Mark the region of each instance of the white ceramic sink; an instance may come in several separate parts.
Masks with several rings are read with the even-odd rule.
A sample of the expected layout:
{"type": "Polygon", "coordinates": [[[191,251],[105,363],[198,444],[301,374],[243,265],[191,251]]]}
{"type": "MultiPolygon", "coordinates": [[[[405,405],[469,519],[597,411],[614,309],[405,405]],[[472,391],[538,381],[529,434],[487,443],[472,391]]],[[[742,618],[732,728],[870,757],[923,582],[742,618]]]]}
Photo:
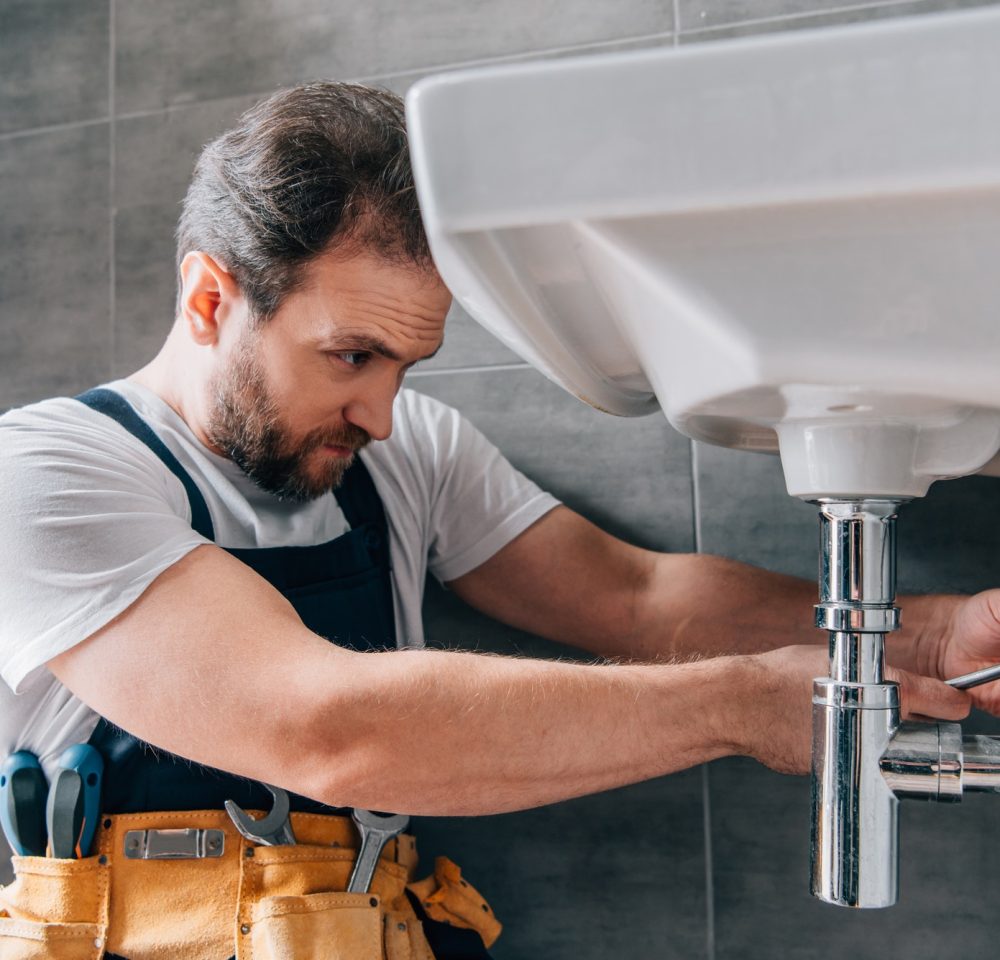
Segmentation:
{"type": "Polygon", "coordinates": [[[790,492],[801,496],[866,495],[918,496],[933,480],[977,471],[1000,450],[1000,8],[667,49],[463,71],[430,78],[412,88],[407,109],[419,193],[435,259],[445,280],[468,311],[505,343],[567,389],[597,407],[624,416],[661,408],[674,426],[699,440],[756,450],[780,450],[790,492]]]}

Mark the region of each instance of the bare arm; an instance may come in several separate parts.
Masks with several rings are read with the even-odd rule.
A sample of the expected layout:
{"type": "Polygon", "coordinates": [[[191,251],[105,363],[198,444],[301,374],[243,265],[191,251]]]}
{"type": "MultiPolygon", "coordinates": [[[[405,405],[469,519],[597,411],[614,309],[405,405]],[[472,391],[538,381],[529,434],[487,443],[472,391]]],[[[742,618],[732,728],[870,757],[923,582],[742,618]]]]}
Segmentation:
{"type": "MultiPolygon", "coordinates": [[[[817,583],[779,574],[717,556],[657,553],[628,544],[607,533],[564,506],[554,509],[480,567],[448,584],[450,588],[472,606],[515,627],[610,658],[653,662],[762,652],[799,644],[826,644],[826,634],[813,626],[813,606],[817,601],[817,583]]],[[[902,597],[903,631],[889,638],[889,661],[902,669],[931,673],[921,643],[927,639],[926,626],[950,614],[957,597],[902,597]]]]}
{"type": "MultiPolygon", "coordinates": [[[[95,635],[51,662],[52,671],[76,694],[104,716],[151,743],[197,761],[276,784],[330,803],[420,814],[474,814],[525,808],[637,781],[730,753],[748,753],[783,769],[805,770],[808,752],[808,678],[816,672],[816,657],[785,653],[659,666],[592,666],[431,651],[359,653],[338,648],[307,630],[281,595],[248,568],[214,546],[202,546],[162,574],[127,611],[95,635]]],[[[946,707],[964,714],[967,699],[956,692],[946,707]]],[[[911,707],[928,711],[938,706],[915,695],[911,707]]]]}

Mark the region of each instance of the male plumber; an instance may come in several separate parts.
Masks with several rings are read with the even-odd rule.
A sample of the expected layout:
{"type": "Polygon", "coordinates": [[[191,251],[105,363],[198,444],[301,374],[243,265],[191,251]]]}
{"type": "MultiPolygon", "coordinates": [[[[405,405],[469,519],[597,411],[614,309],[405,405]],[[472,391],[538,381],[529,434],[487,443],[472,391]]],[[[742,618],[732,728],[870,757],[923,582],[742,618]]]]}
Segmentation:
{"type": "MultiPolygon", "coordinates": [[[[408,370],[440,349],[450,298],[430,259],[410,172],[401,102],[391,94],[353,84],[314,83],[271,96],[202,150],[177,229],[178,293],[174,323],[157,357],[139,371],[74,398],[55,398],[7,413],[0,423],[0,754],[39,758],[49,809],[20,811],[14,829],[46,816],[47,845],[15,858],[16,880],[0,892],[0,957],[157,958],[484,958],[501,928],[488,903],[447,858],[419,870],[406,816],[486,814],[524,809],[655,777],[726,755],[747,755],[785,773],[808,771],[811,680],[826,672],[826,656],[807,620],[814,586],[719,558],[655,553],[618,541],[539,490],[453,409],[401,386],[408,370]],[[427,571],[466,602],[504,623],[587,651],[600,661],[590,665],[424,650],[420,600],[427,571]],[[74,768],[69,757],[98,756],[97,766],[74,768]]],[[[968,695],[939,680],[1000,661],[999,599],[993,591],[972,598],[912,597],[890,653],[906,713],[958,720],[973,704],[1000,712],[1000,697],[988,685],[968,695]]]]}

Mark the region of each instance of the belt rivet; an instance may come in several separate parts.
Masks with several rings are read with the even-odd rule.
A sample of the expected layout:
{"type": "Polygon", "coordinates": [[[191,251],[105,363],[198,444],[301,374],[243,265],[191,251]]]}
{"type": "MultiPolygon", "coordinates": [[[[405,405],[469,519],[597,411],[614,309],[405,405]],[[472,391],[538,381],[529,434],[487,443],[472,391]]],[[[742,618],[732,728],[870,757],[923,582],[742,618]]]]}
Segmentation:
{"type": "Polygon", "coordinates": [[[247,935],[250,931],[250,926],[247,924],[242,924],[240,930],[242,935],[247,935]]]}
{"type": "Polygon", "coordinates": [[[407,928],[405,923],[403,922],[399,922],[401,923],[398,923],[397,927],[399,931],[403,931],[405,932],[407,928]]]}
{"type": "Polygon", "coordinates": [[[104,829],[110,829],[112,825],[112,823],[111,819],[106,819],[103,821],[103,825],[104,829]]]}
{"type": "Polygon", "coordinates": [[[108,859],[106,855],[101,855],[98,860],[99,865],[107,865],[108,859]]]}
{"type": "Polygon", "coordinates": [[[371,897],[369,902],[372,907],[376,907],[378,906],[378,902],[377,898],[373,897],[371,897]]]}
{"type": "Polygon", "coordinates": [[[254,848],[248,847],[245,851],[245,857],[250,858],[254,857],[254,848]]]}

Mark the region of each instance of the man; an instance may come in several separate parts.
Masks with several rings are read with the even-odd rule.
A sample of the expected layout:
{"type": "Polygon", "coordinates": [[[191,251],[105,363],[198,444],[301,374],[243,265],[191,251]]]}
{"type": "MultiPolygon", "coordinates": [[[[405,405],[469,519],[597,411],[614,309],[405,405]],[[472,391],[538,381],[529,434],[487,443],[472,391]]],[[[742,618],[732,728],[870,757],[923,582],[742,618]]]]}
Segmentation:
{"type": "MultiPolygon", "coordinates": [[[[185,202],[178,232],[179,291],[175,323],[158,357],[134,375],[76,399],[55,399],[10,413],[0,420],[0,482],[8,500],[0,526],[0,750],[33,750],[51,771],[64,746],[87,741],[105,757],[102,826],[92,858],[18,862],[18,882],[0,897],[0,932],[27,957],[45,919],[59,937],[87,939],[131,960],[157,956],[295,956],[317,937],[356,957],[450,956],[477,957],[498,932],[489,910],[448,861],[420,885],[406,842],[389,846],[369,894],[342,893],[355,854],[346,807],[431,815],[481,814],[528,808],[661,775],[720,756],[743,753],[788,773],[808,770],[811,678],[825,673],[825,653],[807,619],[814,586],[717,558],[652,553],[617,541],[558,503],[517,472],[456,412],[400,387],[407,370],[439,349],[450,298],[429,258],[409,172],[401,104],[389,94],[351,85],[313,84],[269,98],[203,151],[185,202]],[[471,605],[507,623],[617,662],[595,666],[422,650],[420,594],[427,569],[471,605]],[[258,846],[239,840],[221,809],[226,798],[252,810],[270,807],[263,782],[292,792],[296,845],[258,846]],[[214,858],[200,848],[175,861],[134,860],[126,846],[167,829],[224,831],[225,854],[214,858]]],[[[890,641],[905,712],[960,720],[973,700],[933,678],[964,673],[1000,659],[996,593],[972,598],[914,598],[907,603],[907,631],[890,641]]],[[[980,706],[997,710],[1000,700],[988,687],[974,694],[980,706]]]]}

